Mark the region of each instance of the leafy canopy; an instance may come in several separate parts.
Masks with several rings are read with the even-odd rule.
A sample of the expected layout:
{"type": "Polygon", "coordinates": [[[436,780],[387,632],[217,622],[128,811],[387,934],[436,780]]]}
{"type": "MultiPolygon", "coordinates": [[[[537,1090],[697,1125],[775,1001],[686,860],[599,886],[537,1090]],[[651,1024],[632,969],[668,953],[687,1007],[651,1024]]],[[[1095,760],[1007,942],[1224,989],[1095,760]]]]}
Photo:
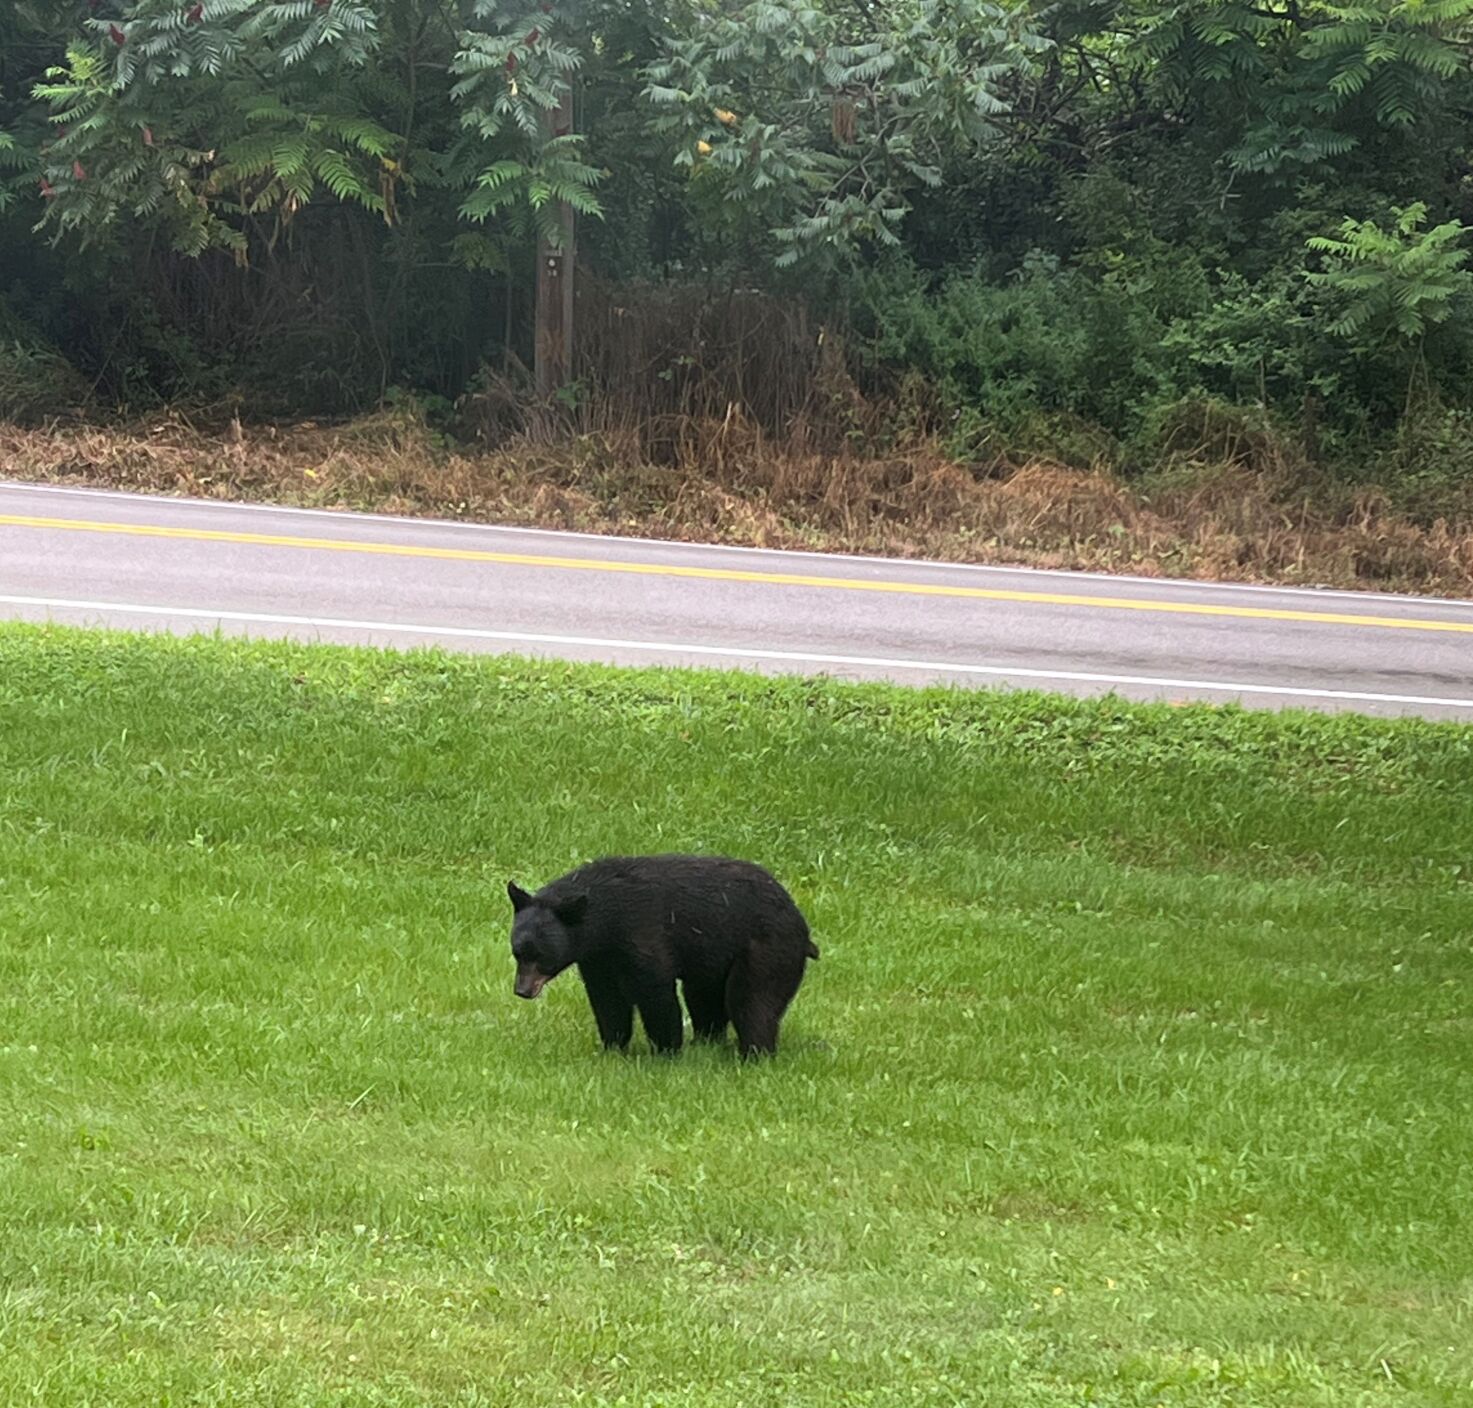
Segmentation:
{"type": "Polygon", "coordinates": [[[616,0],[470,0],[454,9],[386,0],[135,0],[64,23],[31,24],[66,47],[31,91],[48,109],[51,132],[31,155],[46,204],[42,224],[87,240],[123,217],[158,221],[186,253],[224,246],[246,259],[253,234],[272,239],[302,207],[325,196],[372,210],[393,224],[405,195],[450,188],[464,220],[525,222],[555,242],[561,205],[597,217],[602,170],[587,157],[587,136],[559,126],[557,117],[578,84],[635,80],[644,92],[642,150],[660,149],[691,177],[692,199],[709,225],[721,223],[739,203],[781,244],[780,263],[818,248],[894,242],[912,190],[939,185],[943,161],[995,139],[1009,88],[1022,82],[1029,60],[1049,47],[1023,9],[979,0],[910,0],[891,6],[757,2],[723,11],[673,2],[645,14],[650,53],[620,50],[628,9],[616,0]]]}

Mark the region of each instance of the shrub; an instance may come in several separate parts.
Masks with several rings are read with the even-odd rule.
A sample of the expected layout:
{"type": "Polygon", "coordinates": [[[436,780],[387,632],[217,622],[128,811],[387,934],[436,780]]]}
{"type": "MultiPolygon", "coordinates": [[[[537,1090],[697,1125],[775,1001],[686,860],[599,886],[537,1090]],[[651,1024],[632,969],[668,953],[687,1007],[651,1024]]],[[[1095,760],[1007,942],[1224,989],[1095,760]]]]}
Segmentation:
{"type": "Polygon", "coordinates": [[[73,367],[57,352],[14,340],[0,343],[0,419],[23,424],[32,424],[45,419],[78,413],[89,399],[91,389],[73,367]]]}

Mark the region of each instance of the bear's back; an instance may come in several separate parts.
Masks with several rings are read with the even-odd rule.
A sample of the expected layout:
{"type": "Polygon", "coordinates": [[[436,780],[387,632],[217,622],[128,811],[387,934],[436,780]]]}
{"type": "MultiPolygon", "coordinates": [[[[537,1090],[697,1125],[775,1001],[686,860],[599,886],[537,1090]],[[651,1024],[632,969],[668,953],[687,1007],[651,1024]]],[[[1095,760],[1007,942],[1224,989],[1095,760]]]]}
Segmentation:
{"type": "Polygon", "coordinates": [[[604,858],[581,867],[547,887],[547,891],[585,892],[588,897],[584,924],[597,946],[652,959],[661,958],[683,977],[716,976],[754,943],[802,950],[808,939],[807,926],[791,897],[775,878],[753,862],[721,857],[671,854],[604,858]]]}

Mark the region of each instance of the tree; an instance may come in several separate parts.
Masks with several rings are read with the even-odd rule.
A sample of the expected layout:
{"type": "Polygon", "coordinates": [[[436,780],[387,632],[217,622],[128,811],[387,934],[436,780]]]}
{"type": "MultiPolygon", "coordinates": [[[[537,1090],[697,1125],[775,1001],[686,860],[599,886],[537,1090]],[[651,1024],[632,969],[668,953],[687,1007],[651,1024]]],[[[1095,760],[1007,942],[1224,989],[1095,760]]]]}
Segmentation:
{"type": "MultiPolygon", "coordinates": [[[[919,0],[878,8],[853,0],[791,4],[760,0],[727,13],[676,2],[643,10],[641,42],[628,45],[629,8],[619,0],[466,0],[454,8],[408,0],[131,0],[47,27],[37,6],[29,21],[66,50],[33,91],[49,107],[50,135],[29,153],[45,203],[42,227],[82,241],[94,240],[122,219],[153,222],[186,254],[223,247],[244,263],[277,239],[304,207],[323,198],[355,204],[394,224],[405,203],[450,193],[463,220],[539,242],[543,311],[567,307],[573,216],[600,214],[596,189],[604,173],[587,159],[587,141],[572,128],[575,82],[643,84],[647,98],[642,145],[662,144],[691,176],[689,196],[704,222],[772,242],[778,264],[871,241],[893,245],[914,189],[937,184],[943,153],[987,142],[1005,102],[999,92],[1045,47],[1021,11],[978,0],[919,0]],[[548,270],[557,272],[564,296],[550,296],[548,270]]],[[[538,336],[544,391],[563,378],[567,342],[538,336]]]]}
{"type": "Polygon", "coordinates": [[[461,77],[451,95],[468,103],[464,122],[491,143],[510,129],[535,148],[537,160],[509,156],[491,164],[477,177],[477,190],[461,209],[475,220],[519,204],[532,213],[537,239],[534,351],[536,389],[544,398],[569,381],[572,366],[575,214],[598,215],[601,210],[593,191],[602,174],[582,160],[582,142],[574,130],[574,84],[589,36],[580,31],[577,0],[564,0],[559,10],[545,0],[530,12],[497,4],[495,0],[475,0],[474,13],[491,27],[486,32],[466,31],[452,68],[461,77]]]}
{"type": "MultiPolygon", "coordinates": [[[[455,9],[406,0],[135,0],[73,23],[52,23],[48,36],[66,52],[32,91],[49,109],[51,133],[30,152],[45,205],[41,226],[84,242],[97,240],[121,219],[154,222],[186,255],[227,248],[242,263],[277,240],[305,206],[323,198],[355,204],[395,224],[405,202],[451,196],[464,220],[480,224],[495,216],[510,237],[521,229],[555,250],[566,237],[569,210],[597,213],[597,171],[582,160],[582,139],[547,120],[566,100],[581,57],[568,41],[579,25],[572,5],[546,0],[532,11],[482,0],[455,9]]],[[[471,245],[462,256],[487,259],[471,245]]]]}
{"type": "Polygon", "coordinates": [[[1224,156],[1231,167],[1245,173],[1292,173],[1320,167],[1356,149],[1379,130],[1410,129],[1437,113],[1449,82],[1468,73],[1467,36],[1473,17],[1473,0],[1267,0],[1182,0],[1141,8],[1136,51],[1149,73],[1149,82],[1179,108],[1212,103],[1232,138],[1224,156]]]}
{"type": "Polygon", "coordinates": [[[996,119],[1007,109],[1002,92],[1049,43],[1032,28],[1027,9],[974,0],[906,0],[896,4],[755,0],[728,13],[697,11],[687,33],[670,37],[663,59],[649,67],[646,92],[708,218],[766,230],[778,246],[777,263],[785,266],[820,251],[850,251],[866,241],[894,247],[914,190],[939,185],[946,153],[975,150],[997,137],[996,119]]]}
{"type": "Polygon", "coordinates": [[[1407,347],[1420,342],[1430,327],[1449,318],[1457,298],[1473,291],[1473,273],[1463,267],[1469,258],[1468,249],[1455,247],[1468,233],[1457,220],[1423,231],[1427,211],[1424,203],[1394,210],[1395,222],[1392,230],[1384,230],[1375,221],[1346,218],[1337,237],[1311,237],[1307,247],[1324,255],[1326,268],[1306,274],[1312,284],[1326,290],[1339,306],[1339,316],[1329,325],[1331,333],[1371,346],[1393,341],[1407,347]]]}

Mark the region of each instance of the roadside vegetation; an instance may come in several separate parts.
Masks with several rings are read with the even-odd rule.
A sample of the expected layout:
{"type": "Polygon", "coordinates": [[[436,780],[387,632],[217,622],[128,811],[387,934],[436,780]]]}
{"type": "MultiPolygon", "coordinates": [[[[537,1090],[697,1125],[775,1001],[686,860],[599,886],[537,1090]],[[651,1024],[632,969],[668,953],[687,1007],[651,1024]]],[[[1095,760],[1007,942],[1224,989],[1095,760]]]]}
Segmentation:
{"type": "Polygon", "coordinates": [[[82,7],[18,1],[0,14],[0,473],[396,507],[689,536],[1467,594],[1473,581],[1473,212],[1473,2],[1004,4],[949,0],[892,4],[564,4],[105,0],[82,7]],[[538,392],[534,292],[539,259],[560,248],[577,217],[573,358],[538,392]]]}
{"type": "Polygon", "coordinates": [[[0,464],[8,477],[36,481],[687,540],[1188,577],[1391,590],[1466,597],[1473,594],[1473,531],[1461,523],[1418,522],[1376,490],[1298,476],[1281,464],[1257,465],[1250,447],[1238,461],[1184,462],[1142,480],[1071,468],[1047,459],[1004,460],[984,476],[930,446],[899,448],[882,456],[772,444],[749,426],[728,422],[687,425],[671,463],[656,463],[638,451],[636,434],[524,436],[492,450],[452,441],[411,404],[341,423],[276,424],[219,431],[176,413],[125,425],[0,426],[0,464]]]}
{"type": "Polygon", "coordinates": [[[1473,731],[1451,725],[892,687],[0,626],[0,1400],[51,1405],[596,1405],[600,1408],[913,1405],[1457,1405],[1473,1391],[1473,1090],[1466,991],[1473,932],[1473,731]],[[577,984],[559,983],[536,1005],[513,999],[505,878],[537,884],[594,853],[663,848],[722,850],[761,859],[794,890],[824,951],[789,1015],[778,1060],[744,1070],[729,1050],[609,1059],[599,1053],[577,984]]]}

